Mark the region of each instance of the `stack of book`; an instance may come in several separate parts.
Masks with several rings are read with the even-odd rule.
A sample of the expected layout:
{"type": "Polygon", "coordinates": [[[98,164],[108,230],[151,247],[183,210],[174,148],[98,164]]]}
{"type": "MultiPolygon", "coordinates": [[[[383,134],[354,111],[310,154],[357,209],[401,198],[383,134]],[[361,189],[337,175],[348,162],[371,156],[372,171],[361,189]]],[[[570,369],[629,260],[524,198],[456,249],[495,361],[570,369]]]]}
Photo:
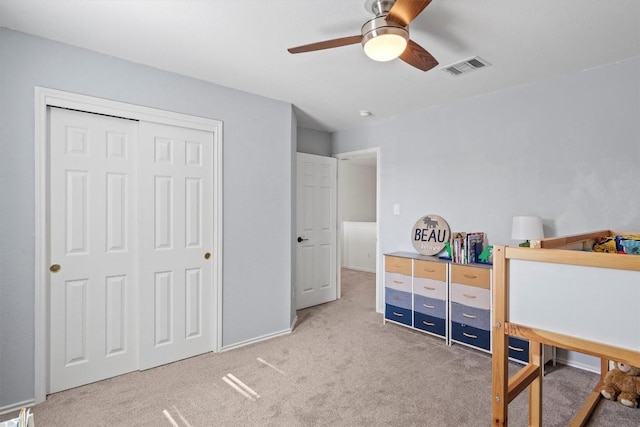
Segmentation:
{"type": "Polygon", "coordinates": [[[456,263],[469,264],[476,263],[479,261],[478,256],[482,253],[484,246],[484,232],[457,232],[452,234],[451,247],[451,260],[456,263]]]}

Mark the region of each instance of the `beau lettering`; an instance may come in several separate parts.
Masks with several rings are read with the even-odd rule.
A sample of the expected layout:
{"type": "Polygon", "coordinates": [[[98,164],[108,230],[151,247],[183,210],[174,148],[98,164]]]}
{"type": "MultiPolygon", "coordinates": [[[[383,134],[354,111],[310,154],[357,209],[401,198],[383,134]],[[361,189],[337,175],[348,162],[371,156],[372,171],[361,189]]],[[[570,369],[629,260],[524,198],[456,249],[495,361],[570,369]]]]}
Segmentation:
{"type": "Polygon", "coordinates": [[[430,242],[437,242],[442,243],[449,240],[447,230],[427,228],[416,228],[414,238],[415,241],[430,242]]]}

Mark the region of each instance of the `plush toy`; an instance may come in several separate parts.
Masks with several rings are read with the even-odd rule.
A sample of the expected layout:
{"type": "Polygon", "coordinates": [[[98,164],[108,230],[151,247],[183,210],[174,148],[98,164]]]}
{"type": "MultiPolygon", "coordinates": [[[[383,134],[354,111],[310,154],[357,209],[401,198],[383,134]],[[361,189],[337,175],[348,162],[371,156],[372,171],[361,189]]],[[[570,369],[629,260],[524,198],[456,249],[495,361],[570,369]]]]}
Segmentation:
{"type": "Polygon", "coordinates": [[[600,392],[603,397],[610,400],[617,400],[622,404],[629,407],[636,407],[640,398],[640,368],[629,365],[624,363],[616,362],[616,367],[608,372],[605,377],[603,386],[600,392]]]}

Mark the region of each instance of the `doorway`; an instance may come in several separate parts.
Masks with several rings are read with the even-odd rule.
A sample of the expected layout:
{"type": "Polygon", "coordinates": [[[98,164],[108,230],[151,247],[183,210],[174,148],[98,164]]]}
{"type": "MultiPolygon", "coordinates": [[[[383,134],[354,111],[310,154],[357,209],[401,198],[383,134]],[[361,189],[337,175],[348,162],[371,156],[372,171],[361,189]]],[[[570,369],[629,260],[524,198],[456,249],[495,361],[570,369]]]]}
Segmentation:
{"type": "MultiPolygon", "coordinates": [[[[375,303],[376,311],[381,312],[382,308],[381,297],[379,290],[379,246],[378,242],[379,226],[378,222],[379,178],[379,148],[361,150],[334,155],[338,160],[338,261],[341,268],[372,273],[376,274],[376,299],[375,303]]],[[[341,282],[339,274],[338,287],[341,291],[341,282]]]]}
{"type": "MultiPolygon", "coordinates": [[[[48,89],[36,88],[36,294],[35,393],[36,403],[43,401],[48,393],[60,387],[49,383],[53,370],[50,364],[62,355],[62,367],[82,367],[89,364],[87,343],[89,314],[99,320],[104,338],[98,341],[109,344],[98,352],[109,353],[107,359],[129,352],[123,365],[109,372],[143,369],[209,351],[219,351],[221,344],[221,251],[222,243],[221,166],[221,122],[48,89]],[[112,131],[101,148],[103,154],[121,156],[127,140],[136,147],[142,140],[147,141],[147,156],[161,162],[137,162],[139,152],[132,151],[125,169],[104,174],[104,180],[91,183],[90,168],[103,168],[104,160],[89,165],[85,162],[60,168],[49,147],[52,119],[48,112],[54,106],[97,123],[123,124],[123,130],[112,131]],[[65,279],[58,272],[72,270],[73,255],[89,252],[88,235],[97,228],[103,237],[93,240],[93,248],[122,256],[125,234],[129,255],[115,265],[125,265],[123,272],[111,271],[94,279],[85,274],[65,279]],[[171,257],[172,261],[199,258],[193,266],[174,266],[149,254],[178,246],[182,255],[171,257]],[[164,168],[158,164],[174,155],[185,163],[199,164],[205,172],[202,176],[177,168],[164,168]],[[88,298],[91,280],[100,290],[104,312],[95,316],[88,298]],[[50,244],[61,240],[63,251],[69,255],[62,266],[53,258],[59,256],[50,244]],[[105,203],[92,207],[94,189],[103,192],[105,203]],[[56,238],[52,220],[70,225],[56,238]],[[53,169],[64,170],[54,188],[51,179],[55,174],[53,169]],[[181,182],[179,191],[170,190],[168,183],[173,179],[181,182]],[[49,320],[62,319],[56,330],[49,329],[49,320]],[[146,275],[147,286],[134,287],[135,282],[146,275]],[[58,191],[65,200],[52,199],[53,191],[58,191]],[[88,227],[89,220],[101,222],[102,226],[88,227]],[[50,347],[50,342],[58,340],[63,344],[50,347]],[[181,200],[183,209],[173,203],[181,200]],[[171,234],[176,229],[182,234],[171,234]]],[[[69,151],[83,150],[82,131],[63,141],[69,151]]],[[[79,131],[83,126],[64,126],[61,135],[79,131]]],[[[99,378],[81,373],[79,381],[90,382],[99,378]]],[[[97,264],[103,266],[109,263],[98,260],[97,264]]]]}

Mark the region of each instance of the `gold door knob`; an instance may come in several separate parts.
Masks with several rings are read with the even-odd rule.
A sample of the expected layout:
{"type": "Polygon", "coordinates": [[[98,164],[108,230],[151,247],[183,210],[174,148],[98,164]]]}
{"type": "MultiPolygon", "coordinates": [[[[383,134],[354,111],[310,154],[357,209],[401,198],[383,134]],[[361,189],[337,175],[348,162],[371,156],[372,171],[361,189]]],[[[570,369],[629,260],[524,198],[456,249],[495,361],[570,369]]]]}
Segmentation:
{"type": "Polygon", "coordinates": [[[204,255],[204,258],[207,260],[211,258],[211,254],[210,252],[206,252],[204,255]]]}
{"type": "Polygon", "coordinates": [[[49,268],[50,271],[54,273],[60,271],[61,267],[59,264],[52,264],[49,268]]]}

